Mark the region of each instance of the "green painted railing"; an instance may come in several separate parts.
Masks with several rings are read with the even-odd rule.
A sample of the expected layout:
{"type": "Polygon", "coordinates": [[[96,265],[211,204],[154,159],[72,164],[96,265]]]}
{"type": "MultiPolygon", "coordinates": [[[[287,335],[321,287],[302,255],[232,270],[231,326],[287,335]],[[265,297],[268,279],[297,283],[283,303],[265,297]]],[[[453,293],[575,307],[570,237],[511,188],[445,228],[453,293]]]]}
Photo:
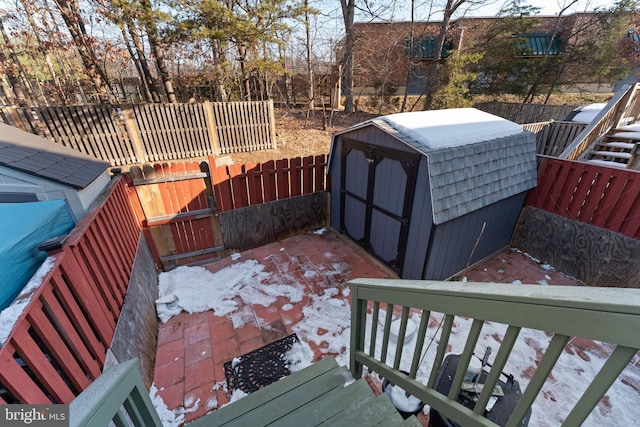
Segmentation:
{"type": "Polygon", "coordinates": [[[531,348],[534,371],[506,426],[520,425],[572,337],[579,337],[611,344],[612,351],[594,378],[584,378],[586,390],[571,409],[566,408],[563,426],[579,426],[589,415],[616,379],[634,357],[640,345],[640,289],[577,287],[372,279],[358,279],[349,282],[352,288],[352,319],[350,361],[351,370],[355,378],[361,377],[365,366],[429,405],[447,418],[465,426],[490,426],[494,424],[482,416],[495,386],[511,355],[522,329],[544,331],[551,339],[541,358],[531,348]],[[485,322],[498,323],[506,328],[502,336],[492,336],[493,344],[499,347],[481,393],[473,409],[460,405],[456,400],[485,322]],[[451,341],[458,340],[461,334],[468,334],[448,397],[435,390],[439,371],[451,341]],[[434,326],[432,313],[442,313],[439,340],[432,339],[437,345],[427,379],[415,380],[429,343],[424,343],[434,326]],[[410,320],[418,327],[414,345],[408,345],[407,326],[410,320]],[[469,331],[460,332],[457,323],[470,323],[469,331]],[[399,321],[398,333],[391,327],[395,321],[399,321]]]}
{"type": "Polygon", "coordinates": [[[118,426],[161,427],[162,423],[153,405],[137,368],[137,359],[132,359],[109,368],[78,396],[71,402],[69,411],[70,417],[70,427],[88,427],[114,425],[118,426]]]}

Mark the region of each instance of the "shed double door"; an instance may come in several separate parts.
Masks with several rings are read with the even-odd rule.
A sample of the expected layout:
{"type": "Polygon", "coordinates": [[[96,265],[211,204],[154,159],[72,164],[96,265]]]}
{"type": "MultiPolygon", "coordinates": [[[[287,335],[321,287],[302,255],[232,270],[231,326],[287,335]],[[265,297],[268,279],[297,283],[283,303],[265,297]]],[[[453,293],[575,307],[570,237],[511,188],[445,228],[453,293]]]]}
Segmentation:
{"type": "Polygon", "coordinates": [[[344,138],[342,142],[340,195],[341,199],[340,220],[341,233],[347,235],[365,249],[401,275],[405,257],[410,218],[414,195],[416,174],[419,162],[419,154],[384,147],[376,146],[344,138]]]}

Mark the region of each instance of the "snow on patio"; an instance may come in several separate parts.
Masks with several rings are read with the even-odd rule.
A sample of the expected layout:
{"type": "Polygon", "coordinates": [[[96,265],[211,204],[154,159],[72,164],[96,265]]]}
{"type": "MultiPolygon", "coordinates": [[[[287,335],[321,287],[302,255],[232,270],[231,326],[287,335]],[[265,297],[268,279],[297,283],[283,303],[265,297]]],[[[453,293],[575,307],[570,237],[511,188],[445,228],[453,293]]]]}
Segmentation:
{"type": "MultiPolygon", "coordinates": [[[[294,365],[293,370],[298,370],[327,355],[334,356],[340,365],[348,365],[351,312],[349,297],[351,289],[343,282],[358,277],[391,277],[390,273],[333,233],[321,230],[239,254],[207,267],[181,267],[160,275],[160,297],[157,304],[160,324],[155,382],[150,394],[166,425],[178,425],[190,421],[241,397],[242,392],[228,396],[222,366],[225,362],[295,332],[302,342],[287,355],[294,365]]],[[[532,408],[531,426],[554,426],[559,424],[603,364],[609,347],[585,340],[572,339],[532,408]]],[[[640,409],[637,404],[640,393],[640,360],[637,356],[634,364],[626,369],[588,419],[586,425],[639,425],[640,409]]],[[[507,252],[468,273],[468,280],[479,281],[503,279],[517,287],[521,283],[555,284],[573,281],[556,272],[549,266],[542,266],[516,252],[507,252]],[[523,276],[517,277],[515,271],[521,271],[523,276]]],[[[523,329],[504,372],[513,374],[524,390],[550,338],[545,332],[523,329]]],[[[425,342],[428,346],[417,377],[425,383],[435,354],[442,315],[433,312],[425,342]]],[[[485,323],[475,354],[482,355],[488,345],[494,356],[507,325],[485,323]]],[[[450,341],[450,353],[462,353],[471,320],[457,317],[450,341]]],[[[404,352],[401,368],[409,367],[411,354],[404,352]]],[[[414,348],[416,337],[412,335],[405,345],[408,350],[414,348]]],[[[418,313],[412,313],[411,321],[419,324],[418,313]]],[[[394,357],[393,347],[389,349],[388,361],[394,357]]]]}

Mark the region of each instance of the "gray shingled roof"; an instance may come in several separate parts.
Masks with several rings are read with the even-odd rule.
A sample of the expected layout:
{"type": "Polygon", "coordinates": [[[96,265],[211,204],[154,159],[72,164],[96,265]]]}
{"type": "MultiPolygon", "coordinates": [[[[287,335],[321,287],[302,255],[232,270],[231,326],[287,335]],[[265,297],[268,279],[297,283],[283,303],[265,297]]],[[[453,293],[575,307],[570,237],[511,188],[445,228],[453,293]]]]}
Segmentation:
{"type": "Polygon", "coordinates": [[[78,189],[86,187],[109,167],[109,163],[103,161],[35,135],[5,124],[0,123],[0,165],[78,189]]]}
{"type": "MultiPolygon", "coordinates": [[[[378,117],[341,132],[340,135],[367,126],[374,126],[398,139],[427,157],[429,168],[434,224],[441,224],[496,202],[521,193],[535,187],[537,182],[536,148],[535,135],[526,131],[521,131],[508,136],[449,147],[429,147],[428,142],[417,139],[416,134],[393,127],[392,123],[383,117],[378,117]]],[[[504,120],[496,117],[499,121],[504,120]]]]}

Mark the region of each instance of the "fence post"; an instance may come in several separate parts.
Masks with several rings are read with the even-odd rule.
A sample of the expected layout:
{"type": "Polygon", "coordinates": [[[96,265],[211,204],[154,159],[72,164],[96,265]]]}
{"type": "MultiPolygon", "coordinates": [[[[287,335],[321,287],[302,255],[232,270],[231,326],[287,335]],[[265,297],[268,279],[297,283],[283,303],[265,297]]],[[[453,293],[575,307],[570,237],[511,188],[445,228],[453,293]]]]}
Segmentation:
{"type": "Polygon", "coordinates": [[[121,118],[122,116],[125,126],[126,132],[128,133],[133,146],[134,152],[136,158],[138,163],[143,163],[148,161],[147,156],[142,143],[141,137],[132,114],[131,105],[122,105],[121,107],[122,113],[121,118]]]}
{"type": "Polygon", "coordinates": [[[205,117],[210,140],[211,142],[214,155],[220,155],[221,152],[220,145],[217,134],[217,128],[214,114],[213,110],[212,103],[208,101],[204,101],[203,106],[205,113],[205,117]]]}
{"type": "Polygon", "coordinates": [[[1,107],[4,111],[3,115],[6,121],[8,119],[8,124],[25,131],[30,132],[24,124],[16,110],[16,107],[11,106],[1,107]]]}
{"type": "Polygon", "coordinates": [[[272,99],[271,98],[268,102],[269,124],[270,138],[272,146],[271,148],[273,149],[277,148],[276,137],[275,115],[274,114],[274,104],[272,99]]]}

